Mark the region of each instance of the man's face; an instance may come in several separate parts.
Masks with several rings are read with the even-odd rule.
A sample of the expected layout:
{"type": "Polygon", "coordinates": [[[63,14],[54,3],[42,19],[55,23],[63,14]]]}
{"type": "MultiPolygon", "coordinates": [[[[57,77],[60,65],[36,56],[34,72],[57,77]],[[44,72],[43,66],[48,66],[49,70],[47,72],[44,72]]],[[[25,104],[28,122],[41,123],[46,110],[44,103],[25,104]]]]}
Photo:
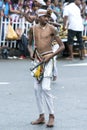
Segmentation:
{"type": "Polygon", "coordinates": [[[45,16],[41,16],[40,15],[39,20],[42,25],[46,25],[48,21],[48,19],[47,15],[43,15],[45,16]]]}

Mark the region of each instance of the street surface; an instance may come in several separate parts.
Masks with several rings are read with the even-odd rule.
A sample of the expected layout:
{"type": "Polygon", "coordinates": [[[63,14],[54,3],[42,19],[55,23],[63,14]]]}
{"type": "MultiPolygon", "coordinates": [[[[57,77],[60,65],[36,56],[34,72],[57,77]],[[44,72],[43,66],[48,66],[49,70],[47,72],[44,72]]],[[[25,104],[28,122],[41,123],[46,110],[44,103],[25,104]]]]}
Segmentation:
{"type": "MultiPolygon", "coordinates": [[[[0,130],[47,130],[45,129],[54,130],[87,130],[87,57],[82,61],[78,59],[80,58],[76,58],[72,61],[67,61],[63,59],[59,59],[57,63],[58,69],[58,76],[57,81],[53,82],[52,80],[52,92],[55,98],[54,100],[55,110],[55,126],[52,128],[46,128],[46,125],[40,125],[34,126],[30,124],[31,121],[37,119],[38,115],[38,112],[35,99],[33,85],[33,79],[30,73],[29,69],[30,65],[30,61],[29,59],[25,60],[0,60],[0,130]]],[[[46,117],[46,121],[48,121],[48,113],[46,105],[45,104],[46,117]]]]}

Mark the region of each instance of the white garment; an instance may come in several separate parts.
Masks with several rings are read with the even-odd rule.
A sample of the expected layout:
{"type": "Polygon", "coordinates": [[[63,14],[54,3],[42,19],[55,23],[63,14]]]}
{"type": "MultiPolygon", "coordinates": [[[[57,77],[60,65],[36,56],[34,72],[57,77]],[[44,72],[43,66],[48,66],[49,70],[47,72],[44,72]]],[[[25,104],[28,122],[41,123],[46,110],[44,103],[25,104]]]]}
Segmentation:
{"type": "Polygon", "coordinates": [[[70,29],[76,31],[83,31],[83,21],[81,15],[80,8],[74,3],[70,3],[69,5],[65,6],[63,13],[63,17],[66,16],[68,16],[68,25],[69,23],[68,29],[70,29]]]}
{"type": "Polygon", "coordinates": [[[54,21],[55,23],[57,19],[57,17],[52,11],[51,16],[51,17],[54,21]]]}
{"type": "Polygon", "coordinates": [[[43,9],[38,9],[36,12],[38,16],[38,17],[43,16],[47,14],[47,10],[43,9]]]}
{"type": "Polygon", "coordinates": [[[52,73],[53,65],[52,59],[47,63],[46,63],[44,71],[44,77],[52,77],[52,73]]]}
{"type": "Polygon", "coordinates": [[[50,89],[51,82],[51,78],[50,77],[46,77],[45,79],[44,77],[41,83],[38,83],[38,82],[35,78],[34,81],[35,79],[34,84],[35,94],[37,103],[38,111],[39,109],[39,114],[43,114],[44,112],[44,102],[45,100],[48,110],[49,114],[54,114],[54,108],[53,101],[53,97],[50,92],[51,87],[50,89]]]}
{"type": "Polygon", "coordinates": [[[41,82],[39,83],[36,79],[35,77],[34,80],[34,86],[36,99],[39,112],[39,114],[45,113],[44,112],[44,101],[43,100],[47,101],[46,102],[49,113],[50,114],[54,114],[54,110],[53,99],[53,95],[50,93],[51,89],[51,82],[52,68],[52,60],[51,60],[46,64],[45,69],[44,76],[41,82]]]}
{"type": "MultiPolygon", "coordinates": [[[[53,64],[53,60],[52,59],[47,63],[45,65],[43,77],[50,77],[51,79],[52,75],[53,64]]],[[[30,68],[34,67],[40,63],[38,62],[40,61],[36,60],[31,63],[32,67],[30,68]]],[[[37,68],[35,68],[32,72],[31,70],[31,75],[34,76],[34,74],[37,68]]]]}

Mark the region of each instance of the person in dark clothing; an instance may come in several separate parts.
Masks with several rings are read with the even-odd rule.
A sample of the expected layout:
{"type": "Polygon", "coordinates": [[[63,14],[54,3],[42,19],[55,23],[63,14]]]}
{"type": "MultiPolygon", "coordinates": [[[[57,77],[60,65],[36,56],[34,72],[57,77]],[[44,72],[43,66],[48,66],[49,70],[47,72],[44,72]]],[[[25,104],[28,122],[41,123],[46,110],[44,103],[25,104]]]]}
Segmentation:
{"type": "Polygon", "coordinates": [[[18,47],[21,54],[19,55],[21,55],[20,58],[27,58],[25,57],[29,54],[28,51],[27,47],[28,43],[28,39],[26,35],[25,34],[25,30],[23,33],[21,28],[17,28],[16,31],[17,34],[19,38],[17,41],[18,47]]]}
{"type": "Polygon", "coordinates": [[[26,36],[24,35],[26,34],[22,34],[19,45],[19,49],[21,52],[21,56],[24,57],[22,56],[26,57],[28,52],[27,46],[28,44],[28,40],[26,36]]]}

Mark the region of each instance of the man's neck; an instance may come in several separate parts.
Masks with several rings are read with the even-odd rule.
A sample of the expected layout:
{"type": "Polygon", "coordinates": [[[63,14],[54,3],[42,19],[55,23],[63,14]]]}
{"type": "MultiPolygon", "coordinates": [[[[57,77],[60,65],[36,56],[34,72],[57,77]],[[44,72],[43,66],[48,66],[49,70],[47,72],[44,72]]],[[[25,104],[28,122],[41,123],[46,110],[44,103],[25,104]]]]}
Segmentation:
{"type": "Polygon", "coordinates": [[[39,23],[40,28],[44,30],[45,28],[46,30],[47,24],[43,24],[39,23]]]}
{"type": "Polygon", "coordinates": [[[48,23],[44,24],[40,23],[41,28],[42,27],[45,27],[47,24],[48,23]]]}

